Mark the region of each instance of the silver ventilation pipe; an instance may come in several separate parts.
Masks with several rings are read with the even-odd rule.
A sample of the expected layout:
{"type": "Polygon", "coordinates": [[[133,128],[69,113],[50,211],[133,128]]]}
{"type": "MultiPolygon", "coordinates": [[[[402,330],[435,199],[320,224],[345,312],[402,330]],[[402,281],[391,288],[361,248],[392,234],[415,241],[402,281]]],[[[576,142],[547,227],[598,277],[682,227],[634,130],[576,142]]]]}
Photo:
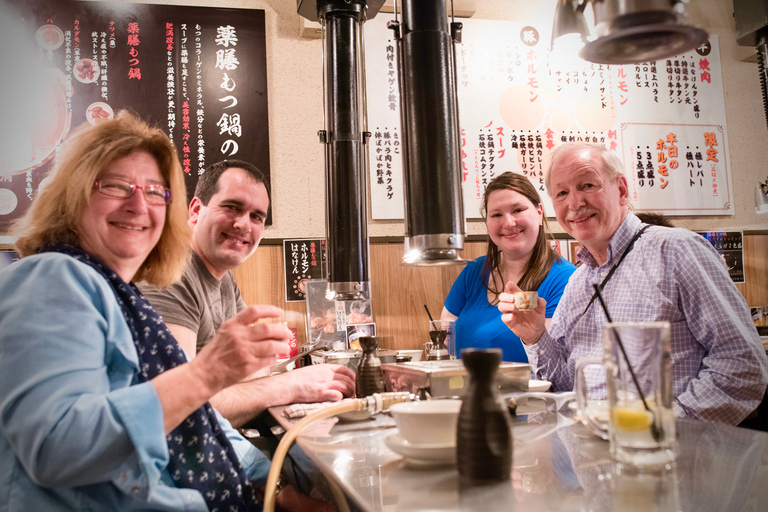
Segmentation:
{"type": "Polygon", "coordinates": [[[397,44],[403,150],[406,236],[404,262],[416,265],[434,265],[463,263],[457,252],[463,249],[465,230],[462,193],[459,118],[456,87],[454,39],[459,39],[461,23],[453,23],[449,33],[445,0],[405,0],[402,5],[403,22],[390,22],[397,44]]]}

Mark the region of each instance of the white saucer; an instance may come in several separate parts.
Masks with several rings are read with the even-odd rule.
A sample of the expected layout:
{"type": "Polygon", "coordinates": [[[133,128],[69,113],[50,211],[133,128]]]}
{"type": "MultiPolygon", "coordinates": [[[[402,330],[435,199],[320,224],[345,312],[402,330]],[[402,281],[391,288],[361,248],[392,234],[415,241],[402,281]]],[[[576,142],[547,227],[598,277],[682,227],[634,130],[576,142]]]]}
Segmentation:
{"type": "Polygon", "coordinates": [[[429,466],[452,465],[456,463],[456,448],[455,444],[413,444],[406,441],[399,433],[395,433],[385,438],[385,444],[393,451],[405,457],[407,463],[417,466],[429,466]]]}
{"type": "Polygon", "coordinates": [[[531,392],[547,392],[551,387],[551,382],[544,380],[529,380],[528,391],[531,392]]]}

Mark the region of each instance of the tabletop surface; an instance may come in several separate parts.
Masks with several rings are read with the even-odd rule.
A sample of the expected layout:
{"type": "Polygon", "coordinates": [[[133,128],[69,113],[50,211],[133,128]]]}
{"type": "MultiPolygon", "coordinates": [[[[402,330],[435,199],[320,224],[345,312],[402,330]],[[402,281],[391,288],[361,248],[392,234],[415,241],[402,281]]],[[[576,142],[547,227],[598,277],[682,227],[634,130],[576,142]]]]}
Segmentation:
{"type": "MultiPolygon", "coordinates": [[[[671,469],[639,473],[620,468],[610,460],[608,442],[597,438],[573,420],[567,405],[557,412],[552,402],[530,399],[527,405],[521,405],[513,422],[513,470],[509,481],[489,486],[461,487],[455,465],[427,467],[416,466],[388,448],[385,439],[398,433],[393,419],[385,413],[361,422],[339,422],[334,418],[313,423],[298,437],[298,444],[350,498],[352,508],[367,511],[520,511],[527,510],[538,511],[702,511],[755,512],[768,510],[768,435],[757,431],[683,419],[677,420],[677,460],[671,469]]],[[[285,427],[292,423],[281,416],[281,407],[272,411],[285,427]]]]}

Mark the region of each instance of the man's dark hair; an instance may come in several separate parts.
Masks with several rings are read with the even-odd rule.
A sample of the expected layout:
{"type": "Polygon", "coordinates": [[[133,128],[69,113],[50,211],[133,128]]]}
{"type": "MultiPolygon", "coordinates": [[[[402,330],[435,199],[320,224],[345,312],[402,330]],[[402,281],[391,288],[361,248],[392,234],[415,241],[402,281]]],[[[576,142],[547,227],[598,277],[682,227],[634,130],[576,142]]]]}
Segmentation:
{"type": "Polygon", "coordinates": [[[640,212],[635,214],[642,222],[647,224],[660,226],[667,227],[675,227],[663,214],[654,212],[640,212]]]}
{"type": "Polygon", "coordinates": [[[210,165],[199,178],[195,191],[195,196],[201,201],[203,205],[207,206],[212,196],[218,192],[218,182],[221,175],[229,168],[240,168],[244,170],[253,178],[255,182],[263,184],[266,189],[268,196],[271,200],[270,187],[267,178],[262,171],[252,164],[241,160],[232,159],[221,161],[210,165]]]}

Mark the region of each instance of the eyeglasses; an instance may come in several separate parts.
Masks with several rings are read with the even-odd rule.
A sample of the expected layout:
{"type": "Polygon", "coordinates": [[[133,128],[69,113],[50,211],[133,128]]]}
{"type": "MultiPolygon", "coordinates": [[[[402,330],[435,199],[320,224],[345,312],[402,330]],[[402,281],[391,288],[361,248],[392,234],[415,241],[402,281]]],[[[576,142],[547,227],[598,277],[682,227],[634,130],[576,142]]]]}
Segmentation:
{"type": "Polygon", "coordinates": [[[170,205],[172,201],[171,190],[161,185],[151,184],[141,186],[116,178],[105,178],[95,181],[94,188],[100,192],[108,196],[122,198],[130,198],[138,188],[143,191],[146,202],[152,205],[170,205]]]}

